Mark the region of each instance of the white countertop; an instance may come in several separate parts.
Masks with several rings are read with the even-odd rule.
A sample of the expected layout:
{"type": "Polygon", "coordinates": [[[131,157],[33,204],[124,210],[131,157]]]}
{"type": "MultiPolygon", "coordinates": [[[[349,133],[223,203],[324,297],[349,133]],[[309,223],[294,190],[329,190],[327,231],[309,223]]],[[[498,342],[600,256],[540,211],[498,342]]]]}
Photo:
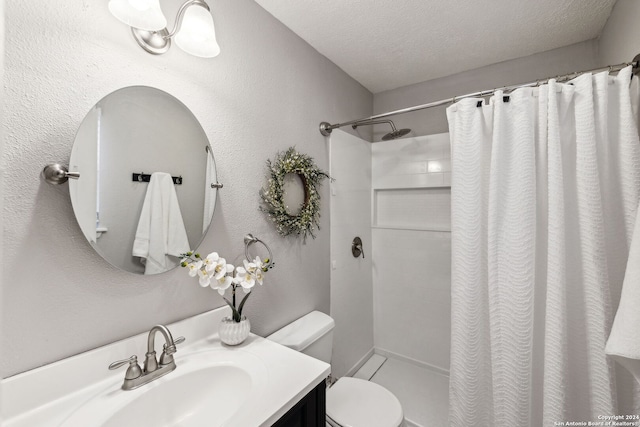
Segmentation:
{"type": "MultiPolygon", "coordinates": [[[[136,354],[141,362],[144,358],[147,342],[147,332],[5,379],[1,381],[2,425],[8,427],[58,427],[72,414],[97,395],[137,392],[120,390],[126,368],[110,372],[106,367],[112,362],[136,354]]],[[[234,347],[221,344],[217,334],[217,328],[221,318],[230,314],[230,309],[224,307],[168,325],[173,337],[186,336],[186,342],[178,346],[178,351],[175,355],[176,370],[149,384],[167,379],[179,372],[181,360],[195,353],[211,350],[218,352],[227,352],[230,360],[236,355],[254,355],[266,367],[267,379],[259,398],[233,416],[225,425],[236,427],[270,426],[327,377],[330,372],[330,365],[255,335],[251,334],[243,344],[234,347]]],[[[160,334],[156,338],[156,351],[162,347],[163,339],[160,334]]]]}

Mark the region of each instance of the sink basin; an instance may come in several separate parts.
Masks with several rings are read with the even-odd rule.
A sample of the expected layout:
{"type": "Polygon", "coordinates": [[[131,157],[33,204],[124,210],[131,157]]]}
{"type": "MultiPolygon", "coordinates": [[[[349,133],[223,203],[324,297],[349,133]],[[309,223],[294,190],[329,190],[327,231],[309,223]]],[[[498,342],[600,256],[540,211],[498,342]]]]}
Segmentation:
{"type": "Polygon", "coordinates": [[[209,368],[183,375],[165,382],[160,386],[152,389],[132,401],[120,410],[103,425],[105,427],[140,426],[145,424],[158,426],[162,425],[175,426],[198,425],[205,425],[207,420],[227,419],[236,412],[245,400],[246,392],[251,388],[251,377],[243,370],[236,367],[219,366],[209,368]],[[233,390],[232,394],[226,390],[233,390]],[[216,383],[215,387],[209,386],[216,383]]]}
{"type": "Polygon", "coordinates": [[[231,352],[213,350],[191,353],[181,358],[176,356],[176,370],[146,385],[132,391],[124,391],[118,388],[121,383],[113,384],[94,396],[72,413],[70,417],[62,423],[60,427],[142,427],[146,426],[163,427],[171,427],[226,426],[225,422],[243,409],[250,410],[252,405],[263,391],[268,376],[266,368],[261,360],[250,353],[238,349],[231,352]]]}

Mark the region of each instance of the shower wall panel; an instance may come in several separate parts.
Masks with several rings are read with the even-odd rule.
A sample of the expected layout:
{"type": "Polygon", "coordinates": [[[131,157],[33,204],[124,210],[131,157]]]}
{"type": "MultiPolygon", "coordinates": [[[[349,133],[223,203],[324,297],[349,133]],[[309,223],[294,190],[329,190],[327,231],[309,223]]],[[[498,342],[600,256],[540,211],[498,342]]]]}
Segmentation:
{"type": "Polygon", "coordinates": [[[451,247],[450,228],[450,154],[449,135],[447,133],[372,144],[373,223],[372,228],[373,250],[374,339],[376,352],[394,356],[442,371],[449,371],[450,330],[451,247]]]}
{"type": "Polygon", "coordinates": [[[373,314],[371,214],[371,143],[339,130],[333,130],[330,141],[330,174],[334,180],[331,184],[330,217],[331,251],[331,315],[335,320],[332,374],[338,377],[355,372],[371,353],[373,346],[373,314]],[[351,251],[352,239],[357,236],[363,240],[364,257],[355,258],[351,251]]]}

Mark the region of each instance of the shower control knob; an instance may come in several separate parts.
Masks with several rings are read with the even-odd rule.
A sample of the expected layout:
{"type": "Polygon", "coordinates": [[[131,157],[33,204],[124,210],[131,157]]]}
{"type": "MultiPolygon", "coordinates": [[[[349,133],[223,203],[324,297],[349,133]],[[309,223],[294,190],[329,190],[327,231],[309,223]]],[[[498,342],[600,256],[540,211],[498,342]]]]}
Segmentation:
{"type": "Polygon", "coordinates": [[[352,255],[357,258],[358,258],[361,254],[363,259],[365,258],[363,248],[362,241],[360,237],[356,237],[353,239],[352,246],[352,255]]]}

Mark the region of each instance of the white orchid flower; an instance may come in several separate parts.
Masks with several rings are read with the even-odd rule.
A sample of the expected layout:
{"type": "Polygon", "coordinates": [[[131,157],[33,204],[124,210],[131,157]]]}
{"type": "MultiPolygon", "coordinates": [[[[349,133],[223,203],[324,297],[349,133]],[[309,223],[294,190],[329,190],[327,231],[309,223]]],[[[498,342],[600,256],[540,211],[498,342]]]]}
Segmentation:
{"type": "Polygon", "coordinates": [[[257,268],[254,274],[254,277],[256,281],[257,281],[259,285],[263,285],[264,275],[265,277],[264,272],[261,268],[257,268]]]}
{"type": "Polygon", "coordinates": [[[260,270],[264,270],[265,265],[263,261],[259,258],[261,257],[256,256],[256,257],[253,261],[253,262],[256,266],[256,268],[260,270]]]}
{"type": "MultiPolygon", "coordinates": [[[[224,295],[225,291],[230,287],[233,281],[233,280],[230,276],[226,275],[225,275],[218,279],[214,279],[210,286],[212,289],[217,290],[220,295],[224,295]]],[[[233,271],[233,266],[227,263],[227,267],[231,266],[231,267],[233,271]]]]}
{"type": "Polygon", "coordinates": [[[253,264],[257,265],[256,266],[256,268],[253,273],[256,281],[261,285],[263,284],[264,279],[266,270],[268,270],[265,268],[265,264],[258,256],[253,260],[253,264]]]}
{"type": "Polygon", "coordinates": [[[253,262],[248,262],[247,260],[243,260],[244,268],[248,273],[253,274],[257,268],[257,265],[253,262]]]}
{"type": "Polygon", "coordinates": [[[194,263],[190,263],[187,265],[188,271],[188,273],[190,277],[194,277],[197,275],[203,264],[203,262],[202,261],[198,261],[194,263]]]}
{"type": "MultiPolygon", "coordinates": [[[[252,273],[245,268],[241,267],[236,267],[236,275],[235,282],[240,285],[245,293],[250,293],[251,289],[255,284],[255,279],[252,273]]],[[[247,265],[246,260],[244,265],[247,265]]]]}
{"type": "Polygon", "coordinates": [[[199,269],[197,273],[199,275],[200,279],[199,278],[199,283],[202,287],[206,287],[210,285],[211,281],[211,274],[204,269],[199,269]]]}
{"type": "Polygon", "coordinates": [[[221,279],[228,274],[233,272],[234,266],[230,264],[227,264],[225,258],[219,258],[216,263],[213,269],[213,273],[216,280],[220,280],[221,279]]]}
{"type": "Polygon", "coordinates": [[[203,265],[204,265],[206,270],[210,272],[211,271],[215,268],[220,258],[217,252],[213,252],[208,255],[207,256],[203,261],[203,265]]]}

